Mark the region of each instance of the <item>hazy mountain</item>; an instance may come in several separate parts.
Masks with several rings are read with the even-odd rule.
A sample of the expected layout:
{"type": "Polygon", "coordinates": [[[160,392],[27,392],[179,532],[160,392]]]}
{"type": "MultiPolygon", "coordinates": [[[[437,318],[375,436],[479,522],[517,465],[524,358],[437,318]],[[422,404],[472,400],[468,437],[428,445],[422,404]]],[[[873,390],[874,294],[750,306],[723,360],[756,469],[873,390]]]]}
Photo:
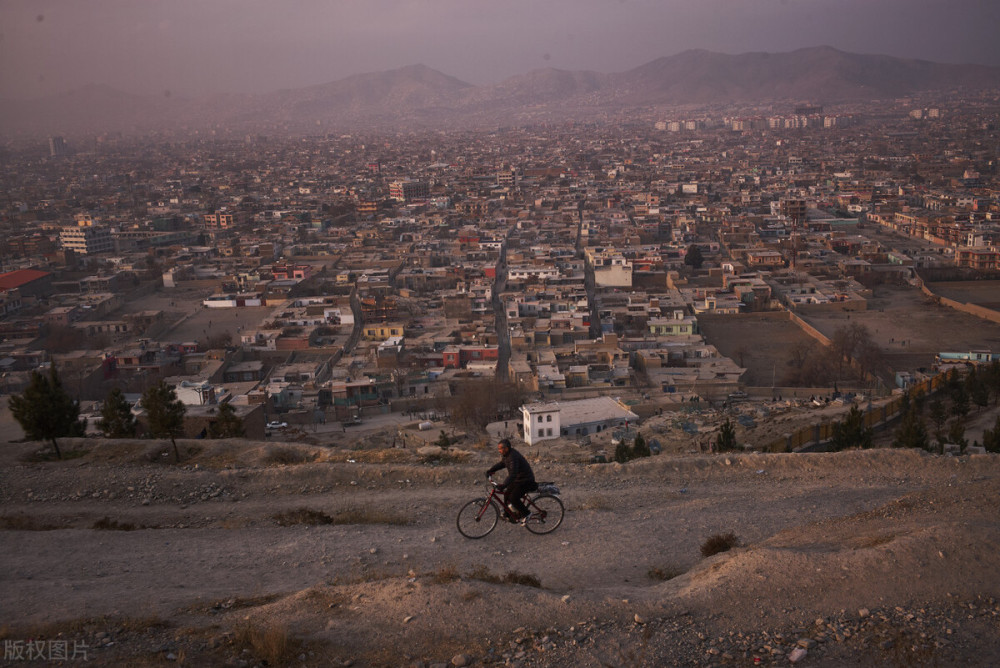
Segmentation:
{"type": "Polygon", "coordinates": [[[102,131],[142,132],[154,129],[217,128],[296,132],[367,127],[449,127],[518,122],[539,118],[582,117],[612,113],[625,107],[787,101],[806,101],[820,103],[893,98],[928,91],[1000,88],[1000,68],[974,65],[952,65],[875,55],[851,54],[825,46],[786,53],[751,53],[731,55],[695,50],[655,60],[628,71],[611,74],[544,69],[512,77],[492,86],[474,86],[420,64],[386,72],[361,74],[325,84],[258,95],[227,95],[198,99],[134,96],[104,86],[89,86],[63,95],[23,102],[0,101],[0,130],[5,136],[91,133],[102,131]]]}
{"type": "Polygon", "coordinates": [[[817,47],[786,53],[751,53],[731,55],[695,50],[656,60],[615,76],[620,95],[649,103],[671,104],[761,102],[787,100],[808,100],[827,103],[855,100],[892,98],[924,91],[963,88],[986,88],[1000,86],[1000,68],[971,65],[950,65],[885,56],[852,54],[828,47],[817,47]]]}

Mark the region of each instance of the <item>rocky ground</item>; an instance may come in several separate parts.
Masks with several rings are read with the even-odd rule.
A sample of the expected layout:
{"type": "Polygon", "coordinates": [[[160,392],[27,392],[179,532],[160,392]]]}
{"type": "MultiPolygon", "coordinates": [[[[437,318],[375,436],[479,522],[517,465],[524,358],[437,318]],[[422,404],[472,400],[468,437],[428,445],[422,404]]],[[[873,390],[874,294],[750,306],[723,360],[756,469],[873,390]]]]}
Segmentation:
{"type": "Polygon", "coordinates": [[[22,665],[32,639],[47,652],[82,650],[92,665],[499,665],[548,666],[669,665],[995,665],[1000,659],[998,516],[1000,473],[995,456],[942,457],[907,451],[764,455],[665,454],[625,464],[590,464],[571,443],[525,449],[540,478],[558,481],[567,513],[562,527],[542,537],[505,523],[481,541],[465,539],[454,528],[457,508],[484,489],[483,472],[496,458],[490,443],[467,441],[434,458],[406,449],[360,449],[273,443],[182,441],[183,462],[173,464],[168,443],[82,439],[63,443],[71,458],[45,462],[39,444],[13,443],[0,450],[0,627],[7,665],[22,665]],[[706,557],[701,550],[710,538],[732,534],[734,548],[706,557]]]}

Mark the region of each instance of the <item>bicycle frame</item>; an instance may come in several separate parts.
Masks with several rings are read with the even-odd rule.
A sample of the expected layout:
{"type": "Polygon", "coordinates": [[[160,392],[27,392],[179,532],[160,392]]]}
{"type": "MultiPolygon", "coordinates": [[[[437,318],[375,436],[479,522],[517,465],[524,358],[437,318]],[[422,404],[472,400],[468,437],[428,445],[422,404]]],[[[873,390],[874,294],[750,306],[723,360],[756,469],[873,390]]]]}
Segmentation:
{"type": "MultiPolygon", "coordinates": [[[[502,516],[509,521],[515,521],[511,515],[498,484],[490,476],[489,481],[491,489],[487,497],[487,503],[483,504],[482,508],[475,518],[481,518],[490,504],[494,504],[499,510],[502,516]]],[[[527,494],[521,499],[530,510],[531,506],[531,500],[527,494]]]]}
{"type": "MultiPolygon", "coordinates": [[[[458,529],[465,537],[475,539],[484,537],[492,532],[501,517],[512,523],[519,522],[512,515],[501,495],[498,483],[490,477],[488,490],[486,496],[471,500],[462,507],[456,519],[458,529]]],[[[540,534],[550,533],[561,525],[565,510],[557,495],[559,490],[549,483],[544,483],[551,486],[537,493],[526,493],[523,500],[530,513],[524,525],[531,533],[540,534]]]]}

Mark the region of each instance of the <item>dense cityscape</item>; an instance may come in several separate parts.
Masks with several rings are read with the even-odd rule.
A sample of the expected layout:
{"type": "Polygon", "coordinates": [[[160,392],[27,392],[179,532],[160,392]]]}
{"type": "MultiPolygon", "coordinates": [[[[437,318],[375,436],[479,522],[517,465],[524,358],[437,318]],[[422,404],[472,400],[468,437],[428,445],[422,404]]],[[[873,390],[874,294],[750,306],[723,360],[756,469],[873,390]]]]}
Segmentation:
{"type": "Polygon", "coordinates": [[[220,402],[236,407],[250,434],[262,438],[270,421],[307,425],[359,422],[363,413],[459,414],[460,426],[482,428],[495,419],[522,421],[522,404],[611,396],[619,400],[587,423],[570,423],[541,437],[580,436],[625,422],[637,402],[646,413],[687,400],[776,399],[780,387],[847,390],[884,396],[934,372],[936,353],[964,352],[961,343],[892,365],[874,349],[858,353],[859,373],[834,372],[791,352],[749,364],[746,350],[705,335],[718,317],[780,312],[809,320],[811,314],[863,312],[878,285],[919,285],[921,272],[954,278],[994,277],[998,261],[997,100],[986,94],[962,102],[900,99],[888,104],[766,107],[619,124],[569,123],[468,132],[282,137],[260,136],[146,139],[108,135],[7,147],[4,164],[3,313],[4,391],[22,391],[33,371],[54,363],[93,417],[112,386],[137,396],[161,379],[177,389],[190,409],[185,435],[200,434],[220,402]],[[485,380],[512,390],[490,404],[460,407],[463,390],[485,380]]]}
{"type": "Polygon", "coordinates": [[[234,131],[88,134],[12,140],[0,151],[4,189],[0,244],[0,391],[4,396],[3,532],[5,665],[44,659],[220,665],[520,666],[637,665],[992,665],[996,658],[995,452],[1000,451],[1000,327],[997,262],[1000,257],[1000,96],[981,94],[903,97],[878,103],[724,106],[470,130],[296,134],[234,131]],[[482,508],[483,472],[506,437],[525,452],[559,514],[516,534],[495,520],[465,525],[457,508],[482,508]]]}

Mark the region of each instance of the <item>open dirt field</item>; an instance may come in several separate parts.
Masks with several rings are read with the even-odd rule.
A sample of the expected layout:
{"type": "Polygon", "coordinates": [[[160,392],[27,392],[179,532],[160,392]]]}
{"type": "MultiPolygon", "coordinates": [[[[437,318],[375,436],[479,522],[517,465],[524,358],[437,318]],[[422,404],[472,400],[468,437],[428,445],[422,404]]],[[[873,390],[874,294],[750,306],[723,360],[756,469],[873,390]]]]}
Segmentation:
{"type": "Polygon", "coordinates": [[[936,294],[960,302],[975,304],[995,310],[1000,310],[1000,281],[963,281],[965,282],[928,283],[927,287],[936,294]]]}
{"type": "Polygon", "coordinates": [[[894,369],[905,370],[931,366],[937,353],[943,351],[965,351],[977,349],[989,349],[1000,350],[1000,325],[935,303],[914,287],[878,286],[865,312],[845,314],[810,314],[802,318],[829,338],[838,328],[855,323],[864,324],[872,337],[882,348],[894,369]]]}
{"type": "MultiPolygon", "coordinates": [[[[878,286],[865,312],[800,314],[804,320],[829,338],[836,330],[856,324],[864,325],[894,370],[912,370],[931,367],[938,352],[983,349],[1000,350],[1000,325],[938,304],[913,287],[878,286]]],[[[736,318],[729,316],[699,316],[699,325],[708,341],[717,347],[722,354],[730,357],[748,369],[742,380],[748,386],[771,386],[775,381],[779,386],[795,345],[818,345],[792,322],[775,318],[768,314],[749,314],[736,318]]],[[[989,284],[951,284],[941,293],[952,298],[987,305],[991,297],[996,300],[989,284]]]]}
{"type": "Polygon", "coordinates": [[[476,542],[457,534],[454,518],[460,505],[483,492],[483,473],[496,457],[489,445],[461,444],[443,460],[426,460],[408,450],[363,450],[238,441],[183,441],[181,466],[161,455],[168,442],[67,440],[64,449],[83,448],[82,456],[62,461],[30,461],[39,444],[7,444],[0,452],[0,500],[3,504],[0,549],[0,630],[7,648],[40,637],[86,648],[89,665],[234,665],[359,666],[458,665],[582,666],[739,665],[788,665],[792,657],[809,666],[882,665],[996,665],[1000,658],[999,470],[996,456],[940,457],[909,451],[875,451],[806,455],[662,455],[625,464],[580,464],[572,446],[524,448],[539,478],[558,481],[567,513],[563,525],[544,537],[506,523],[476,542]],[[739,546],[707,558],[700,552],[709,537],[733,533],[739,546]]]}
{"type": "Polygon", "coordinates": [[[780,385],[791,356],[792,349],[799,345],[820,345],[782,313],[755,313],[737,316],[715,315],[698,315],[698,324],[707,341],[716,347],[722,355],[729,357],[748,370],[740,381],[745,385],[758,387],[780,385]]]}

